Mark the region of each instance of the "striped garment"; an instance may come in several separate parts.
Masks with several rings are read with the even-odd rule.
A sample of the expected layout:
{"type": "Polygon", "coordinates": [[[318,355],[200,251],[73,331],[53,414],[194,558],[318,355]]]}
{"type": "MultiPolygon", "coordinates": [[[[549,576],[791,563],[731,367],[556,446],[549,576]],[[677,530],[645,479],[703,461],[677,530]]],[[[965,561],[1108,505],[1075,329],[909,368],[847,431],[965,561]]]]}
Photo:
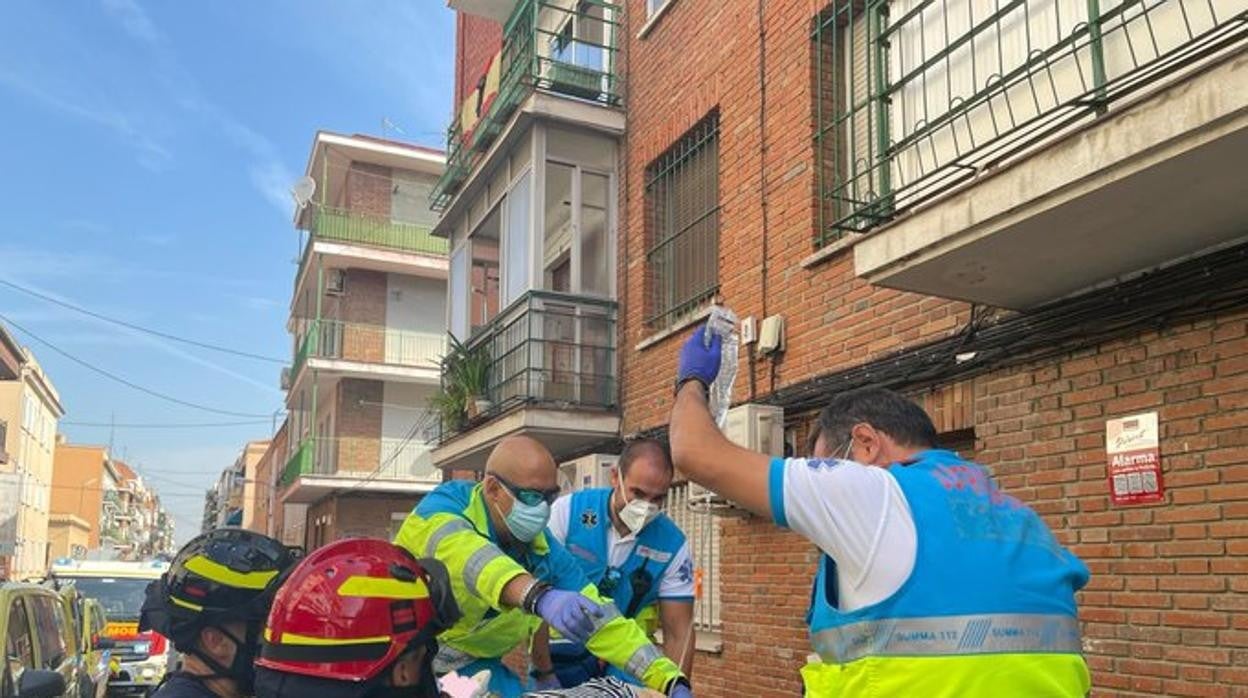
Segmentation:
{"type": "Polygon", "coordinates": [[[572,688],[528,692],[523,695],[527,698],[547,697],[552,698],[646,698],[650,696],[657,696],[661,698],[662,694],[639,687],[632,686],[614,678],[597,678],[572,688]]]}

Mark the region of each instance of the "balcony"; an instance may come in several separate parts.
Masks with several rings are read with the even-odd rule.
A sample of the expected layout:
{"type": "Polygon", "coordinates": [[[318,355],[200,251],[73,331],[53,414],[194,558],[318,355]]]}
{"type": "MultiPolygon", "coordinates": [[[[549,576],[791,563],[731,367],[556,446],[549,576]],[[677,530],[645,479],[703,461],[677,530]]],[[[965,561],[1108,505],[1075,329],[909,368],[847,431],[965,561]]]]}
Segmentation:
{"type": "Polygon", "coordinates": [[[816,247],[837,250],[839,241],[853,238],[857,274],[873,284],[1005,308],[1026,309],[1229,243],[1245,234],[1248,199],[1242,195],[1242,163],[1248,156],[1248,0],[1193,3],[1180,0],[1018,1],[972,0],[956,12],[953,3],[887,0],[837,1],[819,16],[815,33],[820,215],[816,247]]]}
{"type": "Polygon", "coordinates": [[[616,332],[616,303],[607,300],[545,291],[530,291],[487,324],[468,342],[468,348],[486,352],[489,360],[487,399],[490,406],[472,419],[458,424],[441,424],[442,434],[432,459],[440,468],[481,469],[492,446],[502,437],[514,434],[529,434],[543,441],[556,455],[573,451],[619,433],[616,332]]]}
{"type": "Polygon", "coordinates": [[[413,332],[381,326],[322,319],[312,321],[299,344],[291,371],[293,385],[297,385],[304,367],[343,372],[359,377],[436,381],[439,374],[439,362],[445,352],[446,338],[441,334],[413,332]]]}
{"type": "MultiPolygon", "coordinates": [[[[620,86],[616,71],[620,5],[602,0],[519,0],[504,24],[502,48],[493,60],[479,89],[471,94],[448,131],[447,165],[431,196],[432,209],[443,212],[475,170],[526,99],[535,92],[573,99],[588,106],[609,107],[619,104],[620,86]]],[[[508,3],[494,3],[494,10],[508,3]]]]}
{"type": "Polygon", "coordinates": [[[351,211],[322,206],[318,206],[312,212],[311,236],[314,241],[336,242],[446,257],[448,251],[447,240],[432,236],[430,227],[401,222],[351,211]]]}
{"type": "Polygon", "coordinates": [[[286,504],[311,503],[331,494],[352,491],[372,493],[426,493],[441,483],[441,472],[434,467],[430,455],[430,445],[421,439],[330,437],[305,438],[288,461],[281,475],[280,484],[284,487],[283,500],[286,504]]]}

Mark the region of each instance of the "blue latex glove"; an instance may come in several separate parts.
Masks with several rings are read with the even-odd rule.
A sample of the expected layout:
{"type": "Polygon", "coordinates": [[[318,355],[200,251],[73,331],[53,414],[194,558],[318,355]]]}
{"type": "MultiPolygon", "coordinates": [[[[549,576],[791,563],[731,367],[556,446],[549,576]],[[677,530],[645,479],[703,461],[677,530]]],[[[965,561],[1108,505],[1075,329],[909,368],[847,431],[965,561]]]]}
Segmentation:
{"type": "Polygon", "coordinates": [[[715,380],[719,371],[721,360],[722,339],[719,335],[709,331],[707,325],[703,324],[687,339],[681,349],[678,366],[677,384],[682,383],[688,379],[695,379],[709,387],[715,380]],[[709,345],[707,341],[708,333],[710,338],[709,345]]]}
{"type": "Polygon", "coordinates": [[[603,609],[588,598],[578,592],[551,589],[542,594],[536,605],[536,610],[539,616],[564,637],[584,645],[595,630],[594,620],[603,617],[603,609]]]}
{"type": "Polygon", "coordinates": [[[694,698],[690,688],[682,684],[675,686],[670,694],[670,698],[694,698]]]}

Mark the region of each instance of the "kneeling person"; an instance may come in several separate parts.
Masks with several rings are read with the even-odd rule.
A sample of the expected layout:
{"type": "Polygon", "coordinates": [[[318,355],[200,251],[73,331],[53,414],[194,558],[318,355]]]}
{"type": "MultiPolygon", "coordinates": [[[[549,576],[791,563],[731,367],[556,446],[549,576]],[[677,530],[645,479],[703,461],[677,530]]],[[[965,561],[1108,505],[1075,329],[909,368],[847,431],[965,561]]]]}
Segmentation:
{"type": "MultiPolygon", "coordinates": [[[[548,530],[566,547],[601,595],[612,600],[623,615],[636,620],[650,636],[658,626],[663,630],[665,655],[680,664],[685,676],[690,676],[692,663],[694,582],[692,560],[684,533],[661,511],[675,472],[666,446],[649,438],[627,443],[612,474],[611,487],[584,490],[559,498],[553,505],[548,530]]],[[[606,674],[636,680],[596,659],[583,645],[565,640],[551,642],[550,652],[561,686],[575,686],[590,678],[606,674]]]]}
{"type": "Polygon", "coordinates": [[[324,546],[305,559],[278,593],[269,617],[257,670],[256,693],[259,698],[391,698],[399,696],[438,698],[439,692],[432,665],[437,650],[436,635],[453,624],[459,616],[445,566],[434,560],[416,560],[405,550],[380,539],[347,539],[324,546]]]}
{"type": "Polygon", "coordinates": [[[170,639],[182,657],[182,669],[167,676],[152,698],[239,698],[253,694],[254,661],[259,645],[260,632],[276,590],[301,553],[272,538],[239,528],[220,528],[193,538],[177,553],[167,572],[147,586],[146,598],[140,613],[139,630],[152,629],[170,639]]]}

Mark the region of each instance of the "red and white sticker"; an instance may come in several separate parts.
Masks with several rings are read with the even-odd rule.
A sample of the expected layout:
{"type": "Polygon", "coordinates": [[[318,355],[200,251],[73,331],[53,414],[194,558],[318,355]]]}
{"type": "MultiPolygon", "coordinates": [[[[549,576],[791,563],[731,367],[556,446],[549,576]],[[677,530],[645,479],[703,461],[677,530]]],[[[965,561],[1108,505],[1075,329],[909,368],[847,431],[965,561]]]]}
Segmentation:
{"type": "Polygon", "coordinates": [[[1106,446],[1108,462],[1108,478],[1112,503],[1116,505],[1154,503],[1164,500],[1164,488],[1161,465],[1159,438],[1158,416],[1155,411],[1121,418],[1108,420],[1106,426],[1106,446]]]}

